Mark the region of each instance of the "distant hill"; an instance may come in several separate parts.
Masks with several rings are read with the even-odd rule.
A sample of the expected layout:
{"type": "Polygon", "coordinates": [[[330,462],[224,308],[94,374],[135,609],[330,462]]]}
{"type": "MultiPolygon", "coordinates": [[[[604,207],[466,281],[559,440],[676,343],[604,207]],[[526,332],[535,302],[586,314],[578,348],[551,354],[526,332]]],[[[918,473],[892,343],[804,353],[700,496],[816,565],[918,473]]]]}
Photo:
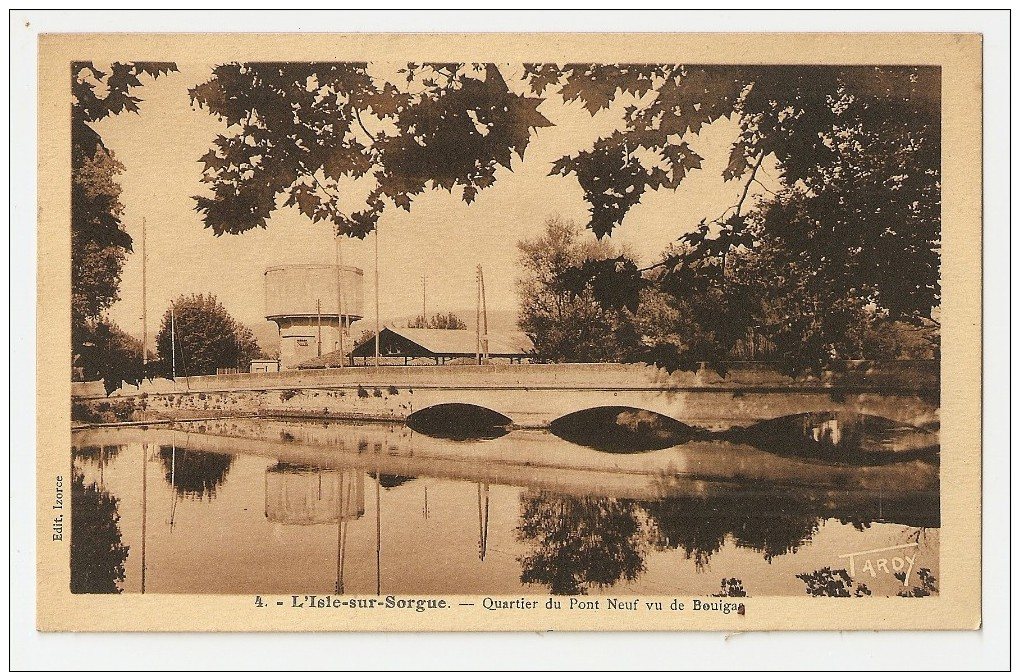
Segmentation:
{"type": "Polygon", "coordinates": [[[263,320],[259,322],[254,322],[242,323],[251,330],[264,353],[268,356],[279,354],[280,345],[279,332],[276,323],[267,320],[263,320]]]}

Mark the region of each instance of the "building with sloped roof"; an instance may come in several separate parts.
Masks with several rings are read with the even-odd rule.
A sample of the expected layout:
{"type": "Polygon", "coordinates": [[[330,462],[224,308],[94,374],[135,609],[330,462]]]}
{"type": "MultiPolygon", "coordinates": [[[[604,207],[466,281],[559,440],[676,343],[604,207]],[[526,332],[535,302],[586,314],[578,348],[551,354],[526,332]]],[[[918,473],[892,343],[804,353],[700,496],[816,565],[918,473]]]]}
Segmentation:
{"type": "MultiPolygon", "coordinates": [[[[385,327],[381,330],[379,341],[380,356],[386,359],[388,364],[429,364],[476,363],[479,350],[478,336],[475,331],[463,330],[385,327]]],[[[520,363],[529,358],[532,344],[527,335],[521,332],[487,334],[489,360],[501,359],[511,363],[520,363]]],[[[375,339],[372,338],[352,350],[347,360],[343,360],[341,353],[337,351],[302,362],[297,368],[305,369],[332,368],[355,363],[359,358],[364,363],[375,356],[375,339]]]]}

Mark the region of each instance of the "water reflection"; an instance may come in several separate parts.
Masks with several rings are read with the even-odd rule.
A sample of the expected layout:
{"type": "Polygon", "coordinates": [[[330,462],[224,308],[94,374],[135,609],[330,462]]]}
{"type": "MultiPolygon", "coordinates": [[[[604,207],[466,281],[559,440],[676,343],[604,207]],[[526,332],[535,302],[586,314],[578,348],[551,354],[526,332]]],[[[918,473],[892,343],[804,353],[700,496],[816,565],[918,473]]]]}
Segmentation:
{"type": "Polygon", "coordinates": [[[845,569],[840,568],[835,570],[827,566],[813,572],[797,574],[797,578],[804,582],[806,593],[814,597],[833,597],[842,598],[871,596],[872,592],[864,583],[856,582],[845,569]]]}
{"type": "Polygon", "coordinates": [[[532,546],[531,551],[521,558],[521,583],[546,585],[553,594],[573,595],[586,594],[592,587],[607,588],[621,581],[634,581],[644,570],[647,545],[646,531],[639,518],[640,510],[634,502],[606,498],[562,496],[544,492],[528,492],[521,495],[521,517],[516,532],[518,538],[532,546]]]}
{"type": "MultiPolygon", "coordinates": [[[[767,564],[783,555],[792,554],[809,544],[831,512],[826,501],[813,493],[748,491],[637,501],[598,497],[574,497],[543,492],[528,492],[521,496],[521,521],[516,530],[519,539],[532,545],[531,552],[521,558],[522,583],[547,585],[554,594],[585,594],[592,587],[606,588],[638,577],[645,569],[645,557],[652,551],[682,551],[685,560],[693,562],[698,572],[708,571],[712,557],[729,545],[756,551],[767,564]]],[[[873,519],[845,515],[840,523],[861,531],[869,528],[873,519]]],[[[888,512],[895,516],[899,505],[895,499],[889,502],[888,512]]]]}
{"type": "Polygon", "coordinates": [[[173,445],[160,445],[159,450],[159,458],[162,464],[166,482],[174,487],[179,496],[197,499],[215,499],[217,488],[223,485],[234,459],[234,454],[221,453],[177,447],[173,445]]]}
{"type": "Polygon", "coordinates": [[[700,432],[690,426],[658,413],[629,407],[609,406],[584,410],[566,415],[553,421],[549,430],[555,435],[573,443],[612,453],[636,453],[656,450],[678,444],[690,439],[700,432]]]}
{"type": "Polygon", "coordinates": [[[266,469],[265,478],[265,517],[272,522],[288,525],[309,525],[333,523],[361,518],[365,512],[365,500],[364,473],[351,470],[346,471],[316,468],[303,465],[282,462],[266,469]]]}
{"type": "Polygon", "coordinates": [[[879,416],[850,413],[825,412],[791,415],[757,423],[745,429],[732,430],[727,434],[738,440],[743,440],[762,450],[778,454],[856,465],[878,465],[938,456],[939,440],[938,434],[879,416]]]}
{"type": "Polygon", "coordinates": [[[89,446],[74,449],[73,453],[75,458],[104,467],[111,463],[120,453],[123,447],[120,445],[104,445],[100,446],[89,446]]]}
{"type": "Polygon", "coordinates": [[[398,487],[416,479],[412,476],[397,475],[395,474],[378,474],[374,473],[370,475],[377,480],[382,487],[388,490],[398,487]]]}
{"type": "Polygon", "coordinates": [[[638,453],[659,450],[699,439],[749,445],[767,452],[787,457],[805,458],[830,463],[856,465],[882,465],[919,459],[936,460],[939,452],[939,433],[877,416],[846,412],[803,413],[762,421],[745,428],[709,433],[654,412],[628,407],[609,406],[588,409],[569,414],[551,422],[550,431],[555,435],[572,443],[611,453],[638,453]]]}
{"type": "MultiPolygon", "coordinates": [[[[909,543],[928,549],[923,566],[937,572],[939,509],[937,470],[922,461],[880,466],[825,465],[785,459],[742,445],[697,440],[671,449],[634,455],[606,454],[571,445],[545,432],[523,431],[480,445],[423,437],[406,428],[380,425],[310,425],[234,420],[222,424],[205,423],[194,433],[157,428],[88,430],[75,451],[74,465],[93,490],[87,496],[80,481],[74,492],[75,505],[112,509],[114,527],[106,526],[113,563],[77,550],[75,562],[113,571],[112,585],[143,592],[296,593],[439,593],[492,594],[547,592],[572,595],[600,591],[710,595],[719,592],[804,595],[804,582],[796,577],[826,566],[838,571],[840,554],[909,543]],[[905,478],[913,471],[932,472],[934,489],[926,478],[905,478]],[[132,450],[107,448],[125,436],[132,450]],[[160,524],[170,501],[170,526],[160,524]],[[289,431],[293,441],[279,441],[281,431],[289,431]]],[[[898,594],[891,577],[884,585],[870,586],[878,594],[898,594]]]]}
{"type": "Polygon", "coordinates": [[[72,593],[121,593],[120,583],[125,579],[125,563],[130,549],[123,544],[119,522],[118,499],[94,483],[85,486],[82,472],[73,468],[71,493],[72,513],[70,556],[70,589],[72,593]]]}
{"type": "Polygon", "coordinates": [[[661,548],[674,548],[683,550],[687,559],[693,560],[700,571],[707,568],[711,557],[723,547],[727,537],[731,537],[737,547],[752,549],[760,553],[766,562],[770,562],[776,557],[796,550],[811,539],[818,530],[820,522],[818,505],[806,497],[750,491],[734,497],[732,493],[685,498],[670,498],[645,504],[645,509],[654,525],[656,543],[661,548]]]}

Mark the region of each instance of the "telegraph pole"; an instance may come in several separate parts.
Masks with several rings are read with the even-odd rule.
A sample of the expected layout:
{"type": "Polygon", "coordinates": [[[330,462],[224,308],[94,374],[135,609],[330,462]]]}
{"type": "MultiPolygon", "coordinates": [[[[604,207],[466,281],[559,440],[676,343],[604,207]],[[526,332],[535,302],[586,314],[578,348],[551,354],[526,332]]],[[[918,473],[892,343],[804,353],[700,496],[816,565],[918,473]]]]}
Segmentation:
{"type": "Polygon", "coordinates": [[[143,375],[147,364],[147,317],[146,288],[146,220],[143,216],[142,227],[142,240],[141,249],[142,271],[142,353],[143,375]]]}
{"type": "Polygon", "coordinates": [[[317,316],[317,356],[322,357],[322,331],[321,308],[321,299],[317,298],[316,302],[317,316]]]}
{"type": "Polygon", "coordinates": [[[375,367],[378,367],[380,363],[380,327],[379,304],[379,256],[378,252],[379,246],[379,222],[377,221],[375,227],[375,307],[375,367]]]}
{"type": "Polygon", "coordinates": [[[481,286],[480,282],[481,276],[481,266],[476,266],[476,363],[481,365],[481,354],[482,350],[481,345],[481,286]]]}
{"type": "Polygon", "coordinates": [[[423,327],[425,323],[427,318],[426,307],[426,276],[424,273],[422,276],[422,313],[423,327]]]}
{"type": "Polygon", "coordinates": [[[170,306],[171,322],[171,336],[172,368],[172,376],[174,383],[174,390],[177,391],[176,372],[176,354],[175,331],[175,319],[174,314],[173,303],[172,301],[170,306]]]}
{"type": "Polygon", "coordinates": [[[343,276],[344,270],[341,243],[341,236],[338,230],[336,239],[337,277],[338,307],[339,348],[340,352],[340,367],[344,367],[345,347],[345,334],[344,315],[345,311],[344,300],[345,296],[343,288],[343,276]]]}
{"type": "Polygon", "coordinates": [[[481,297],[482,321],[482,339],[481,339],[483,363],[488,364],[489,360],[489,350],[487,324],[487,315],[486,300],[484,280],[484,273],[480,264],[478,268],[481,297]]]}

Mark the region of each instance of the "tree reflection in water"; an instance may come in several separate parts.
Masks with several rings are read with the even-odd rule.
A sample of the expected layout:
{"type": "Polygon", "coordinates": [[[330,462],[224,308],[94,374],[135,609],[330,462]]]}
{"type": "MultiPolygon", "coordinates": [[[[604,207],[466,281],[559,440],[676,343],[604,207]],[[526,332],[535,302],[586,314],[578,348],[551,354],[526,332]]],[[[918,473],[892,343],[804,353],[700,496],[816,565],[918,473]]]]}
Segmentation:
{"type": "Polygon", "coordinates": [[[118,584],[125,579],[125,563],[130,549],[123,544],[119,524],[118,499],[93,483],[85,486],[82,472],[73,468],[71,494],[72,514],[70,556],[70,589],[72,593],[120,593],[121,589],[118,584]]]}
{"type": "Polygon", "coordinates": [[[373,472],[368,474],[373,478],[375,478],[384,489],[389,490],[400,486],[408,482],[415,480],[415,476],[409,476],[390,474],[377,474],[373,472]]]}
{"type": "Polygon", "coordinates": [[[711,556],[722,549],[727,537],[731,536],[735,546],[757,550],[768,563],[774,558],[795,551],[812,538],[819,528],[820,518],[809,500],[791,494],[748,491],[696,497],[670,498],[641,504],[653,525],[655,546],[662,549],[683,549],[688,560],[693,559],[698,570],[704,571],[708,566],[711,556]]]}
{"type": "Polygon", "coordinates": [[[735,546],[757,550],[768,563],[778,556],[795,552],[818,532],[821,519],[809,498],[787,493],[750,492],[673,498],[644,502],[598,497],[575,497],[545,493],[528,492],[521,496],[521,519],[516,532],[518,540],[532,544],[532,552],[520,558],[523,584],[546,584],[554,594],[583,594],[593,587],[609,587],[622,580],[634,580],[645,570],[645,556],[650,549],[678,549],[702,571],[707,569],[710,558],[722,549],[729,537],[735,546]]]}
{"type": "Polygon", "coordinates": [[[122,445],[104,445],[102,446],[90,446],[73,448],[73,454],[75,459],[79,459],[83,461],[96,464],[102,467],[108,466],[119,454],[124,446],[122,445]]]}
{"type": "Polygon", "coordinates": [[[215,498],[217,488],[223,485],[229,470],[235,458],[233,454],[218,453],[163,445],[158,451],[164,471],[164,476],[167,483],[172,485],[179,495],[196,499],[215,498]]]}
{"type": "Polygon", "coordinates": [[[574,497],[542,492],[527,492],[521,494],[521,519],[516,531],[518,540],[533,544],[532,552],[520,558],[522,568],[521,581],[525,584],[542,584],[548,586],[553,594],[586,594],[590,587],[609,587],[621,580],[634,581],[645,569],[645,558],[649,545],[645,527],[641,522],[640,508],[632,501],[598,497],[574,497]]]}

